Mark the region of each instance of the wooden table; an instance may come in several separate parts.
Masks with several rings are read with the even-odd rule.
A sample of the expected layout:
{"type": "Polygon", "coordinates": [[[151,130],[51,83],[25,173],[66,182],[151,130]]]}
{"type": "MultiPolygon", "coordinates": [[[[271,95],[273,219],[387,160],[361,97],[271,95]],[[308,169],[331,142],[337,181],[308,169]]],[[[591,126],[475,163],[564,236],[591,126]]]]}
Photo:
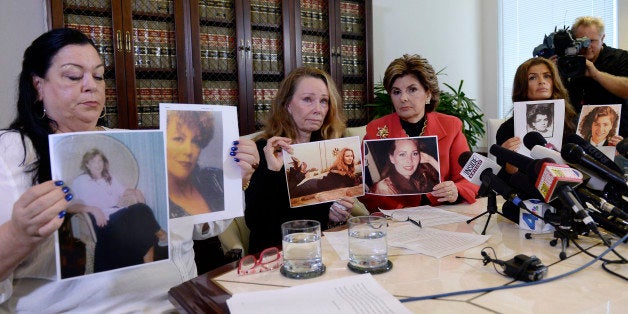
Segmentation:
{"type": "MultiPolygon", "coordinates": [[[[567,260],[559,259],[560,246],[550,247],[551,235],[538,235],[529,240],[524,237],[526,230],[520,230],[517,225],[497,215],[492,215],[486,234],[492,237],[483,245],[439,259],[423,255],[388,255],[394,266],[392,271],[373,276],[386,290],[399,299],[465,290],[477,289],[522,283],[498,274],[492,265],[483,266],[480,251],[487,246],[493,247],[499,259],[506,260],[518,254],[535,255],[548,267],[548,279],[580,267],[592,259],[571,244],[567,249],[567,260]],[[463,256],[475,259],[462,259],[455,256],[463,256]]],[[[484,313],[497,312],[520,313],[541,312],[572,313],[579,312],[602,313],[624,313],[628,307],[628,285],[626,281],[604,272],[599,261],[590,267],[573,275],[548,283],[526,287],[481,293],[467,294],[444,298],[404,303],[413,312],[445,312],[484,313]]],[[[237,263],[228,264],[170,289],[168,298],[181,312],[196,313],[230,313],[225,301],[235,293],[283,288],[308,283],[356,275],[346,268],[347,261],[340,260],[328,241],[322,240],[323,261],[327,267],[326,273],[318,278],[303,280],[285,278],[277,271],[273,271],[239,277],[235,270],[237,263]]],[[[484,227],[488,214],[468,224],[462,223],[439,226],[443,230],[480,233],[484,227]]],[[[485,211],[486,199],[481,199],[474,204],[463,204],[441,207],[472,217],[485,211]]],[[[577,242],[595,254],[603,252],[605,248],[597,239],[581,237],[577,242]]],[[[623,275],[628,277],[628,264],[611,266],[623,275]]],[[[628,246],[622,243],[616,250],[628,257],[628,246]]],[[[606,255],[610,259],[618,259],[613,255],[606,255]]]]}

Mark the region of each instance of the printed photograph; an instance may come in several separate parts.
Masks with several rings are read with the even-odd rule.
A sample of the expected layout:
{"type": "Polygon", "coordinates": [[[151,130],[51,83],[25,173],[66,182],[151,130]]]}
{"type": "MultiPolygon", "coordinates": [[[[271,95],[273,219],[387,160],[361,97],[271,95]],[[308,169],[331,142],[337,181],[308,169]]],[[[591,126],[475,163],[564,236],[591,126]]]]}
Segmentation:
{"type": "Polygon", "coordinates": [[[58,231],[57,262],[58,280],[140,265],[168,259],[169,255],[168,240],[168,209],[166,203],[167,194],[163,136],[162,131],[122,131],[69,133],[50,136],[50,153],[53,179],[64,181],[75,196],[67,210],[68,214],[63,227],[58,231]]]}
{"type": "Polygon", "coordinates": [[[584,139],[589,141],[594,147],[609,146],[609,139],[618,134],[620,121],[621,105],[585,105],[583,106],[580,114],[576,133],[584,139]]]}
{"type": "Polygon", "coordinates": [[[284,151],[283,155],[291,207],[298,207],[337,200],[345,196],[354,197],[364,195],[362,161],[359,137],[352,137],[292,145],[293,151],[292,156],[284,151]]]}
{"type": "MultiPolygon", "coordinates": [[[[514,136],[519,137],[522,141],[527,134],[531,132],[536,132],[541,134],[549,144],[552,144],[556,149],[560,150],[562,146],[562,142],[565,114],[565,105],[563,99],[550,99],[552,100],[528,101],[515,102],[513,107],[514,129],[514,136]]],[[[522,144],[517,152],[526,156],[530,156],[530,151],[526,146],[522,144]]]]}
{"type": "Polygon", "coordinates": [[[380,195],[404,195],[423,194],[431,192],[436,184],[440,183],[440,168],[438,154],[438,145],[436,136],[425,136],[423,137],[415,137],[364,141],[365,167],[365,184],[368,188],[366,193],[380,195]]]}
{"type": "Polygon", "coordinates": [[[241,191],[241,176],[239,170],[232,159],[227,156],[231,142],[237,138],[237,120],[234,108],[229,109],[225,106],[187,105],[181,104],[160,104],[160,125],[165,134],[169,211],[171,219],[184,220],[196,223],[202,223],[219,219],[232,218],[243,212],[241,201],[241,193],[234,193],[230,196],[231,206],[225,204],[225,191],[241,191]],[[226,189],[230,184],[232,189],[226,189]],[[240,206],[235,206],[238,201],[240,206]]]}
{"type": "Polygon", "coordinates": [[[537,132],[541,134],[544,138],[549,138],[553,137],[553,133],[554,111],[553,103],[547,103],[545,104],[528,104],[526,114],[527,128],[527,132],[537,132]]]}

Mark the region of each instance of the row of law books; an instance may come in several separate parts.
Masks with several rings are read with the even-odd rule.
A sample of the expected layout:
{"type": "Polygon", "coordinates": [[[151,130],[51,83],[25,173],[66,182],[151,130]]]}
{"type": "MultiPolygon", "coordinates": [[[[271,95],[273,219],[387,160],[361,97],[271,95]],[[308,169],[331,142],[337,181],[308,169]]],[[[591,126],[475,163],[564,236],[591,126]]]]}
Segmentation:
{"type": "Polygon", "coordinates": [[[203,81],[202,86],[202,95],[203,103],[214,105],[221,105],[238,106],[238,93],[237,82],[233,81],[203,81]]]}
{"type": "Polygon", "coordinates": [[[201,19],[219,20],[227,22],[231,22],[234,18],[234,12],[233,1],[223,0],[199,0],[199,14],[201,19]]]}
{"type": "Polygon", "coordinates": [[[329,45],[325,37],[309,35],[303,35],[302,40],[302,64],[315,67],[325,70],[329,70],[329,60],[328,56],[329,50],[329,45]]]}
{"type": "Polygon", "coordinates": [[[176,68],[176,49],[174,27],[173,23],[165,22],[138,20],[133,21],[132,41],[135,66],[141,68],[161,68],[172,69],[176,68]]]}
{"type": "Polygon", "coordinates": [[[281,25],[282,19],[282,15],[281,0],[252,0],[250,4],[251,8],[251,23],[255,25],[256,24],[262,24],[281,25]]]}
{"type": "Polygon", "coordinates": [[[366,103],[366,99],[365,86],[362,84],[343,84],[342,96],[343,100],[343,108],[346,116],[348,120],[361,120],[365,118],[365,109],[364,104],[366,103]]]}
{"type": "Polygon", "coordinates": [[[65,27],[76,29],[80,31],[89,37],[93,41],[96,48],[103,60],[104,65],[107,67],[112,66],[114,62],[113,43],[112,36],[113,30],[111,24],[111,19],[102,17],[87,16],[71,14],[67,14],[65,27]]]}
{"type": "MultiPolygon", "coordinates": [[[[174,0],[136,0],[131,2],[131,11],[138,13],[147,13],[170,14],[174,13],[174,0]]],[[[64,0],[65,7],[76,8],[101,9],[105,9],[109,10],[111,7],[111,0],[64,0]]]]}
{"type": "Polygon", "coordinates": [[[365,52],[363,42],[357,40],[353,40],[343,39],[341,48],[342,64],[342,70],[344,74],[356,75],[360,75],[364,73],[365,65],[365,58],[364,60],[365,52]]]}
{"type": "Polygon", "coordinates": [[[221,27],[202,26],[200,35],[201,63],[202,71],[217,71],[236,72],[236,55],[235,38],[234,34],[224,34],[229,30],[221,27]]]}
{"type": "Polygon", "coordinates": [[[253,68],[255,72],[279,72],[283,71],[283,55],[282,40],[280,37],[281,34],[276,32],[263,31],[254,32],[252,39],[252,56],[253,68]]]}
{"type": "Polygon", "coordinates": [[[364,26],[364,8],[363,4],[351,2],[341,2],[340,7],[340,12],[341,28],[343,32],[352,33],[363,32],[364,26]]]}
{"type": "Polygon", "coordinates": [[[309,29],[320,30],[324,30],[328,29],[327,8],[327,1],[321,0],[301,0],[301,24],[304,28],[309,29]]]}

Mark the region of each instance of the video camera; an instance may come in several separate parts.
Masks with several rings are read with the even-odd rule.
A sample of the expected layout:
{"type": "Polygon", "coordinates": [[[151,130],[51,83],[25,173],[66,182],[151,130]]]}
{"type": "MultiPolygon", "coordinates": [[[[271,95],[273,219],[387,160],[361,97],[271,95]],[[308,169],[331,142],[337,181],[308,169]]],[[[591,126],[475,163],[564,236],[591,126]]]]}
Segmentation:
{"type": "Polygon", "coordinates": [[[578,38],[574,39],[571,31],[566,27],[557,31],[556,27],[554,32],[545,36],[542,44],[534,48],[533,52],[533,56],[543,57],[548,59],[554,55],[558,56],[557,64],[560,75],[564,78],[570,78],[583,76],[586,69],[586,57],[579,55],[582,49],[589,47],[591,40],[586,37],[578,38]]]}

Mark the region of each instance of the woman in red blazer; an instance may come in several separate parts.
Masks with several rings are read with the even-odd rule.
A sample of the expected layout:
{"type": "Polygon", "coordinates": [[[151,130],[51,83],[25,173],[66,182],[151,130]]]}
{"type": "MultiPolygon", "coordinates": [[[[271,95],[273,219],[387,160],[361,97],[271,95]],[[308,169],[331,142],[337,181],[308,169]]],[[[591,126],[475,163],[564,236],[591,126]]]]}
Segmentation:
{"type": "Polygon", "coordinates": [[[437,136],[440,166],[441,181],[430,193],[422,195],[385,196],[367,194],[359,199],[371,213],[380,209],[395,209],[426,204],[436,205],[465,201],[469,203],[474,203],[479,188],[465,179],[460,175],[461,167],[458,163],[458,159],[461,153],[470,150],[462,129],[462,121],[456,117],[434,112],[439,100],[439,90],[437,77],[435,72],[427,60],[417,55],[406,55],[391,62],[385,72],[383,83],[392,100],[396,112],[370,122],[366,128],[365,140],[376,139],[422,136],[437,136]]]}

